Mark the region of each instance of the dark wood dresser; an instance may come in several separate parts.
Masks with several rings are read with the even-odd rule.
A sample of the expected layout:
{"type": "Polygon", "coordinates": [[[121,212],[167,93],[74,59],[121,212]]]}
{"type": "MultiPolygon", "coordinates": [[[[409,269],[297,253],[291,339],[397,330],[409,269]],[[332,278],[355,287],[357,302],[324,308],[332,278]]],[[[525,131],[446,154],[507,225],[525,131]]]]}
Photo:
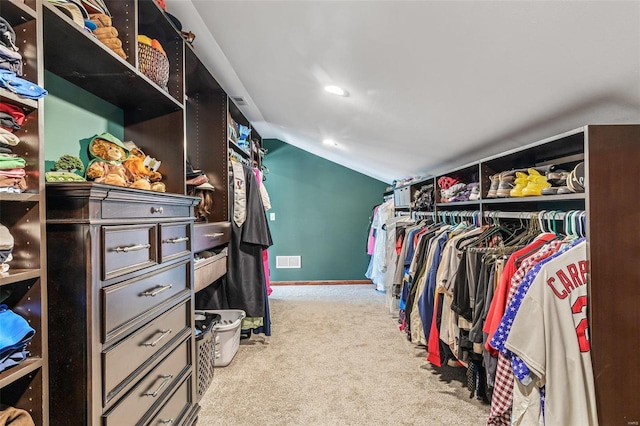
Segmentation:
{"type": "Polygon", "coordinates": [[[193,209],[200,199],[180,195],[160,193],[91,183],[47,184],[47,255],[49,279],[49,298],[50,424],[55,425],[189,425],[194,423],[199,409],[195,395],[195,347],[193,333],[193,209]]]}

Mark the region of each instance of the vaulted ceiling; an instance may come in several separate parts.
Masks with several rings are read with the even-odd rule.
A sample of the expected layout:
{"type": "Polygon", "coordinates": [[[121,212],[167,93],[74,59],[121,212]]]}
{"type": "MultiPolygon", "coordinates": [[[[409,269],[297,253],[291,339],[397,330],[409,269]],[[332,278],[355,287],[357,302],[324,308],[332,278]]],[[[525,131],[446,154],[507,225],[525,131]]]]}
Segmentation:
{"type": "Polygon", "coordinates": [[[247,105],[239,107],[264,138],[277,138],[315,154],[385,182],[416,175],[432,175],[514,147],[533,142],[588,124],[640,123],[640,2],[636,1],[310,1],[259,1],[165,0],[169,11],[181,21],[184,29],[196,33],[195,50],[228,94],[245,98],[247,105]],[[349,97],[334,96],[322,89],[327,84],[339,85],[349,91],[349,97]],[[334,140],[334,145],[322,144],[325,139],[334,140]]]}

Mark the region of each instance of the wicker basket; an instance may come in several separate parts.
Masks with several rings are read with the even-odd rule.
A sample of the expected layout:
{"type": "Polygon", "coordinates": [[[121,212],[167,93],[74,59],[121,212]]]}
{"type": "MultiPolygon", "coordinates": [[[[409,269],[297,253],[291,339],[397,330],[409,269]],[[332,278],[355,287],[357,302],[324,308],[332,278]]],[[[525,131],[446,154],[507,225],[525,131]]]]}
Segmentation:
{"type": "Polygon", "coordinates": [[[149,77],[152,81],[165,90],[167,90],[167,86],[169,78],[169,72],[170,66],[167,57],[157,49],[147,44],[138,42],[139,68],[140,72],[149,77]]]}

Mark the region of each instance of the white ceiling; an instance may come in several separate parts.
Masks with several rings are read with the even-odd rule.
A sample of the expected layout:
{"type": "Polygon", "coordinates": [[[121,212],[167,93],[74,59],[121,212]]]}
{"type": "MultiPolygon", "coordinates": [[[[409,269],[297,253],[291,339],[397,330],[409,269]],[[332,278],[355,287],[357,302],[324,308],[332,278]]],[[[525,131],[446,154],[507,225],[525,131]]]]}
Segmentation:
{"type": "Polygon", "coordinates": [[[276,138],[385,182],[409,176],[435,174],[514,147],[533,142],[588,124],[640,123],[640,1],[292,1],[256,1],[166,0],[168,11],[179,18],[185,29],[196,33],[195,50],[230,96],[244,96],[249,104],[241,109],[264,138],[276,138]],[[341,85],[351,93],[346,99],[322,91],[325,84],[341,85]],[[336,140],[338,147],[322,145],[325,138],[336,140]]]}

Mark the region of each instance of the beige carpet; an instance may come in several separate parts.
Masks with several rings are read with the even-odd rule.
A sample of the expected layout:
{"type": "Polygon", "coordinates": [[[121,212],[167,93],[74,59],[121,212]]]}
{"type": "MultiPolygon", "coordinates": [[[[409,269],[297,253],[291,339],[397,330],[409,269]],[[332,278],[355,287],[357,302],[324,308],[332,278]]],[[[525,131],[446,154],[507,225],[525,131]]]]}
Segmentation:
{"type": "Polygon", "coordinates": [[[212,385],[202,399],[198,425],[307,425],[484,425],[490,408],[469,397],[462,368],[435,368],[425,360],[426,352],[409,343],[398,329],[397,321],[384,311],[384,294],[377,293],[371,285],[342,285],[338,286],[301,286],[275,287],[270,299],[272,326],[272,336],[255,335],[242,341],[236,356],[229,366],[216,369],[212,385]]]}

